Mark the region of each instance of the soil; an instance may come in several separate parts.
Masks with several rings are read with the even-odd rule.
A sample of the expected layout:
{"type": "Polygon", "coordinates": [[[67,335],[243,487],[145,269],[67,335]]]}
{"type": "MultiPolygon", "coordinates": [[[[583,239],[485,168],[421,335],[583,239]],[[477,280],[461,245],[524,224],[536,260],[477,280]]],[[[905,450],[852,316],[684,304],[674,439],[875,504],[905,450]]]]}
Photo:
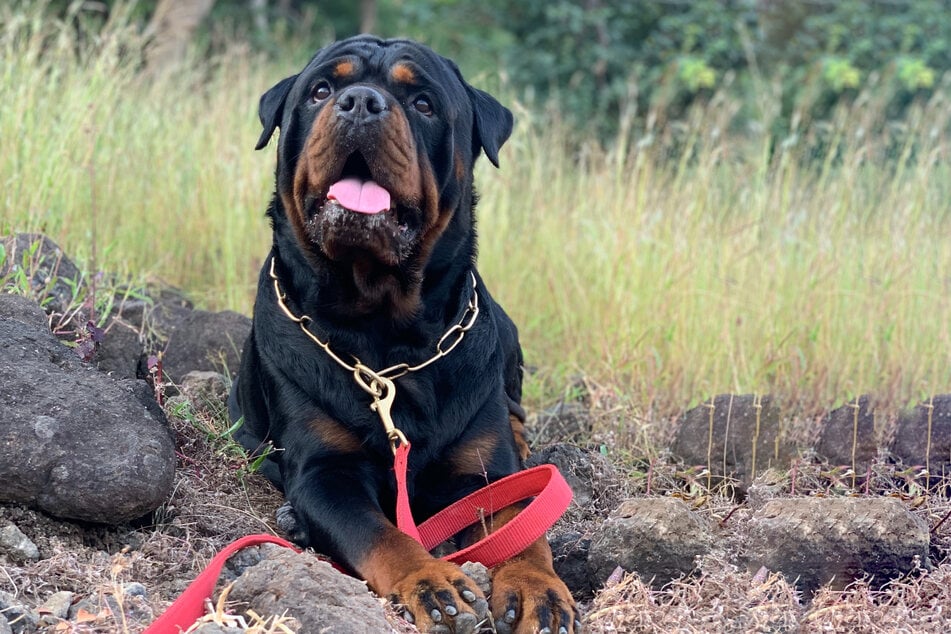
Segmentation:
{"type": "MultiPolygon", "coordinates": [[[[719,531],[722,547],[699,559],[692,575],[657,588],[635,575],[618,570],[582,602],[586,632],[887,631],[943,632],[951,630],[951,616],[943,606],[951,605],[951,507],[945,486],[926,491],[902,485],[901,474],[880,477],[869,494],[885,494],[899,499],[926,521],[931,533],[931,563],[884,587],[862,580],[840,589],[822,588],[810,599],[777,572],[737,568],[735,553],[742,550],[749,516],[768,499],[795,495],[846,496],[851,494],[830,484],[837,482],[823,465],[801,465],[791,474],[766,473],[750,489],[750,499],[738,500],[728,487],[704,491],[687,467],[633,461],[613,464],[613,481],[599,481],[594,490],[610,494],[610,500],[647,493],[679,496],[719,531]]],[[[219,549],[240,536],[262,532],[280,534],[274,518],[283,498],[260,475],[250,472],[241,454],[221,436],[227,425],[220,402],[192,403],[179,396],[164,403],[178,444],[178,465],[173,496],[153,514],[132,524],[110,527],[57,520],[23,507],[0,506],[0,525],[13,523],[39,547],[40,559],[31,563],[0,560],[0,600],[35,609],[57,591],[73,592],[69,621],[46,617],[43,625],[13,630],[78,633],[139,632],[179,594],[219,549]]],[[[576,509],[554,529],[560,534],[572,531],[578,541],[590,536],[606,515],[605,497],[593,495],[590,504],[576,509]]],[[[415,630],[388,610],[387,619],[398,632],[415,630]]],[[[241,632],[279,632],[252,620],[241,632]]],[[[583,465],[560,465],[581,474],[592,469],[590,461],[583,465]]],[[[612,408],[610,418],[627,415],[612,408]]],[[[595,412],[594,421],[609,418],[595,412]]]]}

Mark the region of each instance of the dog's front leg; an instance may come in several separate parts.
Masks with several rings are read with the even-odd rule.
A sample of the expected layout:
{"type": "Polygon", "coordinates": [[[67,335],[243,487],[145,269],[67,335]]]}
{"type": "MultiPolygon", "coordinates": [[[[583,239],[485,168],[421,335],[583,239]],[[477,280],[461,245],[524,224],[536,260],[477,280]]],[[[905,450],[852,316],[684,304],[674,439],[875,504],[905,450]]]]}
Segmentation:
{"type": "Polygon", "coordinates": [[[327,469],[325,465],[300,474],[287,488],[287,498],[293,508],[299,531],[307,535],[307,543],[355,572],[379,595],[405,607],[405,614],[422,632],[472,634],[487,616],[488,606],[485,598],[474,582],[463,574],[458,566],[432,557],[420,544],[393,525],[379,507],[376,492],[372,490],[373,479],[368,474],[340,468],[327,469]]]}

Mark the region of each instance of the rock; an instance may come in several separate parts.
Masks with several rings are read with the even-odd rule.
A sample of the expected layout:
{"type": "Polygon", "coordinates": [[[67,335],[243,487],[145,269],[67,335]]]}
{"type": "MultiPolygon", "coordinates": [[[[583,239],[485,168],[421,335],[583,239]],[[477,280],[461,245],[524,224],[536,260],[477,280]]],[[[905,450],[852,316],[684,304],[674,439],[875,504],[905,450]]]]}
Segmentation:
{"type": "Polygon", "coordinates": [[[157,617],[144,596],[136,594],[131,595],[125,594],[121,597],[121,601],[117,600],[116,596],[107,593],[104,597],[104,607],[114,615],[128,623],[150,623],[157,617]],[[124,613],[124,617],[117,616],[124,613]]]}
{"type": "Polygon", "coordinates": [[[12,634],[12,629],[9,623],[3,614],[0,614],[0,634],[12,634]]]}
{"type": "Polygon", "coordinates": [[[604,516],[617,504],[621,494],[622,484],[613,467],[605,457],[595,452],[585,450],[573,445],[562,443],[557,443],[543,448],[531,454],[524,465],[528,468],[544,464],[556,465],[574,493],[572,507],[586,515],[604,516]]]}
{"type": "Polygon", "coordinates": [[[22,562],[39,560],[40,556],[37,546],[15,525],[10,524],[0,529],[0,554],[5,555],[14,561],[22,562]]]}
{"type": "Polygon", "coordinates": [[[489,571],[483,564],[476,562],[466,562],[460,566],[463,573],[475,582],[476,584],[486,597],[491,596],[491,577],[489,571]]]}
{"type": "Polygon", "coordinates": [[[928,465],[933,478],[939,478],[951,470],[951,395],[936,395],[931,399],[901,413],[898,418],[894,437],[889,450],[907,466],[918,465],[928,465]]]}
{"type": "MultiPolygon", "coordinates": [[[[143,381],[117,381],[84,364],[46,329],[6,316],[3,310],[11,302],[0,303],[0,418],[0,482],[0,502],[14,502],[36,507],[56,517],[106,523],[119,523],[137,518],[157,508],[170,494],[174,478],[175,458],[173,438],[162,413],[143,381]]],[[[22,315],[23,310],[15,309],[13,314],[22,315]]]]}
{"type": "Polygon", "coordinates": [[[241,350],[251,330],[251,320],[247,317],[231,311],[213,313],[199,310],[189,312],[179,323],[175,324],[168,334],[168,340],[164,354],[164,372],[174,382],[179,384],[186,373],[193,371],[220,371],[226,369],[232,376],[236,375],[239,367],[241,350]]]}
{"type": "Polygon", "coordinates": [[[877,584],[907,574],[915,568],[916,560],[927,567],[930,541],[928,526],[922,519],[905,509],[898,499],[891,498],[783,498],[769,501],[752,516],[747,555],[749,569],[754,571],[763,566],[770,570],[782,572],[789,581],[795,581],[804,592],[810,593],[832,580],[836,590],[856,579],[869,574],[877,584]]]}
{"type": "Polygon", "coordinates": [[[120,319],[113,317],[105,328],[105,332],[92,360],[99,370],[110,374],[117,378],[144,378],[143,371],[145,351],[145,345],[139,332],[133,327],[120,319]]]}
{"type": "Polygon", "coordinates": [[[39,621],[39,617],[36,613],[17,601],[16,597],[8,592],[0,591],[0,614],[5,618],[14,634],[31,633],[35,632],[39,621]]]}
{"type": "Polygon", "coordinates": [[[592,418],[589,408],[583,403],[576,401],[560,401],[551,407],[529,417],[526,424],[526,428],[530,445],[537,446],[559,441],[566,442],[578,442],[589,436],[592,429],[592,418]]]}
{"type": "Polygon", "coordinates": [[[142,584],[138,582],[129,582],[122,585],[122,591],[125,596],[133,596],[147,598],[148,594],[146,587],[142,584]]]}
{"type": "Polygon", "coordinates": [[[41,307],[35,302],[29,298],[18,295],[0,293],[0,316],[9,319],[15,320],[38,329],[48,329],[48,317],[41,307]]]}
{"type": "Polygon", "coordinates": [[[34,297],[43,298],[46,312],[66,313],[74,298],[73,284],[67,283],[66,279],[78,284],[82,278],[80,271],[53,240],[41,234],[19,233],[0,238],[0,242],[6,251],[6,257],[0,264],[0,277],[5,277],[14,266],[28,273],[29,285],[34,297]]]}
{"type": "Polygon", "coordinates": [[[226,407],[229,385],[225,376],[217,372],[207,371],[192,371],[185,374],[181,379],[179,386],[183,395],[187,397],[191,403],[197,407],[210,413],[222,412],[226,407]]]}
{"type": "Polygon", "coordinates": [[[246,629],[239,627],[231,627],[214,623],[205,623],[190,631],[193,634],[241,634],[247,631],[246,629]]]}
{"type": "Polygon", "coordinates": [[[74,593],[67,591],[62,591],[51,594],[37,609],[40,618],[40,626],[54,626],[59,622],[67,618],[74,597],[74,593]]]}
{"type": "Polygon", "coordinates": [[[580,532],[568,531],[554,536],[549,539],[553,557],[554,570],[563,581],[576,599],[587,599],[593,597],[594,591],[588,569],[588,560],[590,549],[591,539],[584,537],[580,532]]]}
{"type": "Polygon", "coordinates": [[[680,500],[673,498],[650,498],[646,499],[630,499],[622,503],[592,535],[588,561],[588,569],[593,588],[599,588],[618,566],[629,572],[635,572],[645,581],[658,588],[675,579],[685,576],[695,569],[695,559],[710,552],[712,543],[711,529],[705,521],[680,500]]]}
{"type": "Polygon", "coordinates": [[[229,600],[247,602],[249,608],[262,615],[277,615],[286,613],[301,622],[301,632],[333,632],[337,634],[356,634],[394,632],[385,619],[382,604],[370,595],[364,583],[337,571],[329,564],[307,553],[296,553],[286,548],[277,552],[270,552],[264,560],[248,569],[234,583],[229,600]]]}
{"type": "Polygon", "coordinates": [[[758,474],[770,467],[786,468],[795,452],[782,434],[778,409],[770,395],[739,395],[725,394],[714,397],[713,401],[688,410],[679,422],[670,451],[687,465],[704,465],[718,478],[726,477],[737,480],[743,485],[749,485],[758,474]]]}
{"type": "Polygon", "coordinates": [[[835,466],[847,466],[854,469],[856,473],[863,474],[878,453],[873,412],[869,396],[865,395],[830,412],[821,422],[819,438],[815,452],[829,464],[835,466]],[[854,446],[854,466],[853,463],[853,444],[854,446]]]}

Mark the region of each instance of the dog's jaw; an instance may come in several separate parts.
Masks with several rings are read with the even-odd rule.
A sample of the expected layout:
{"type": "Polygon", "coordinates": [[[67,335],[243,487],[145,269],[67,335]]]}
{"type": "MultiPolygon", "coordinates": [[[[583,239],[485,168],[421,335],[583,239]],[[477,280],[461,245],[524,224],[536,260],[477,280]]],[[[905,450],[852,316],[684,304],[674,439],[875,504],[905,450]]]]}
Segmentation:
{"type": "Polygon", "coordinates": [[[385,92],[389,108],[388,115],[376,125],[356,128],[336,115],[332,100],[324,105],[314,119],[293,170],[292,190],[280,192],[280,197],[300,247],[317,267],[330,267],[339,272],[348,271],[355,297],[345,309],[358,314],[384,310],[404,318],[412,316],[418,308],[422,275],[429,255],[456,210],[440,205],[436,178],[425,154],[419,152],[404,110],[385,92]],[[364,209],[350,209],[333,192],[349,179],[373,183],[389,195],[390,207],[377,213],[364,209]]]}

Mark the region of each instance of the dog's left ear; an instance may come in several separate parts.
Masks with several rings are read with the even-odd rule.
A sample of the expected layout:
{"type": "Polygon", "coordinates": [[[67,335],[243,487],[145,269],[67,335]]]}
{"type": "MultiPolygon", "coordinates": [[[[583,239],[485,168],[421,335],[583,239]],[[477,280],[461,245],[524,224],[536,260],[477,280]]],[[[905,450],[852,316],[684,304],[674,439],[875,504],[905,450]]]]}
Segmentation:
{"type": "Polygon", "coordinates": [[[256,144],[255,150],[260,150],[267,145],[275,129],[280,125],[287,96],[298,75],[294,75],[282,80],[262,95],[259,104],[259,117],[263,127],[263,131],[256,144]]]}
{"type": "Polygon", "coordinates": [[[511,134],[514,126],[514,118],[511,112],[490,95],[483,91],[466,84],[466,88],[471,102],[474,116],[474,137],[473,142],[480,145],[488,158],[494,166],[499,167],[498,151],[511,134]]]}

